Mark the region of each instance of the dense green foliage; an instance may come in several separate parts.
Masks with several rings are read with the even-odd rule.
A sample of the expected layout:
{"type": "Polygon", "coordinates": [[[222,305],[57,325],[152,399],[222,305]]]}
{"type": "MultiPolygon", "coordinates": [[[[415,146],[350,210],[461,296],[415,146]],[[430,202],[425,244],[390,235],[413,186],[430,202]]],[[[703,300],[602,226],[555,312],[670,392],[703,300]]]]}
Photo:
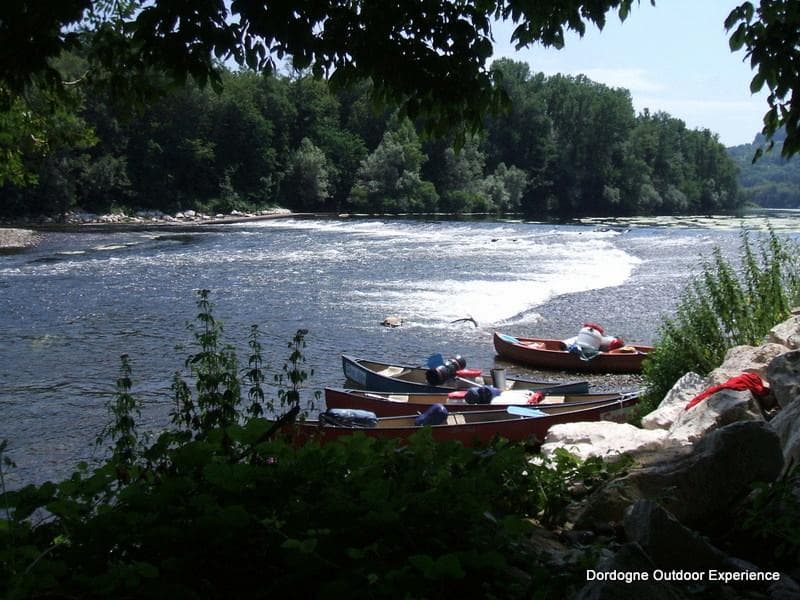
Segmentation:
{"type": "MultiPolygon", "coordinates": [[[[265,400],[257,331],[251,336],[248,369],[239,370],[232,350],[222,343],[220,323],[213,318],[207,292],[201,292],[195,336],[197,350],[186,361],[190,377],[176,376],[173,426],[151,440],[136,429],[137,403],[131,389],[131,358],[124,357],[111,410],[112,421],[103,438],[111,453],[108,460],[92,471],[84,464],[67,480],[0,493],[0,595],[7,598],[52,597],[226,598],[323,597],[384,598],[409,597],[449,597],[528,598],[547,592],[557,597],[584,580],[584,572],[543,569],[539,548],[529,540],[533,520],[549,527],[563,523],[572,487],[580,481],[588,490],[626,466],[609,467],[597,458],[582,464],[566,453],[532,464],[526,446],[499,441],[488,447],[467,448],[457,443],[434,443],[428,428],[421,428],[405,446],[356,434],[338,443],[293,445],[277,432],[275,422],[258,415],[270,406],[265,400]]],[[[303,382],[303,331],[289,345],[292,351],[282,376],[278,410],[285,425],[298,413],[299,387],[303,382]]],[[[5,459],[6,443],[0,444],[0,459],[5,459]]],[[[4,460],[0,476],[10,467],[10,461],[4,460]]]]}
{"type": "Polygon", "coordinates": [[[770,564],[782,569],[790,570],[800,563],[800,499],[796,491],[800,482],[800,465],[794,464],[776,482],[758,484],[748,498],[748,502],[741,507],[741,520],[737,523],[742,545],[755,546],[751,541],[755,540],[761,564],[770,564]]]}
{"type": "Polygon", "coordinates": [[[679,378],[690,371],[704,376],[721,364],[728,349],[737,345],[757,345],[774,325],[788,318],[791,309],[800,301],[800,253],[793,241],[780,238],[772,231],[754,247],[745,230],[741,242],[741,264],[737,268],[723,258],[718,248],[714,250],[710,259],[704,259],[701,270],[681,297],[674,317],[664,321],[660,328],[655,349],[642,366],[647,389],[646,400],[641,410],[645,414],[659,402],[679,378]]]}
{"type": "MultiPolygon", "coordinates": [[[[432,1],[399,5],[361,1],[295,2],[227,2],[177,3],[166,0],[42,0],[36,3],[8,0],[0,5],[0,106],[22,93],[33,79],[59,88],[62,79],[49,62],[66,51],[77,50],[90,61],[81,78],[113,91],[114,96],[134,100],[152,98],[149,75],[156,71],[181,84],[189,78],[220,88],[219,61],[233,61],[252,70],[272,72],[286,59],[341,88],[365,79],[373,81],[373,100],[397,102],[403,116],[422,118],[428,131],[475,130],[487,112],[502,107],[506,98],[487,62],[492,55],[493,25],[499,19],[516,24],[510,40],[518,48],[539,44],[559,48],[564,45],[566,28],[583,34],[592,23],[602,29],[612,10],[623,21],[640,0],[553,0],[530,2],[526,0],[432,1]]],[[[758,6],[744,1],[725,20],[732,52],[743,49],[756,73],[750,89],[769,88],[768,107],[763,132],[769,137],[784,124],[789,135],[782,149],[787,155],[799,150],[800,88],[796,65],[800,51],[800,15],[795,0],[760,0],[758,6]]],[[[0,137],[0,152],[6,142],[0,137]]]]}
{"type": "Polygon", "coordinates": [[[783,132],[777,132],[774,137],[775,145],[772,151],[763,153],[757,161],[752,160],[757,148],[765,144],[763,137],[758,136],[753,144],[736,146],[727,150],[735,162],[739,170],[739,181],[745,201],[767,208],[800,208],[800,171],[797,158],[785,158],[781,153],[785,136],[783,132]]]}
{"type": "MultiPolygon", "coordinates": [[[[749,85],[752,92],[757,92],[766,86],[769,91],[768,102],[770,109],[765,115],[763,133],[769,140],[784,127],[786,135],[781,146],[781,155],[787,158],[800,151],[800,72],[797,67],[800,56],[800,11],[795,0],[761,0],[757,8],[752,2],[743,2],[730,13],[725,22],[726,29],[731,32],[730,47],[733,52],[745,47],[752,68],[757,72],[749,85]]],[[[763,148],[758,148],[756,156],[761,154],[763,148]]]]}
{"type": "MultiPolygon", "coordinates": [[[[52,214],[76,207],[97,213],[129,208],[171,211],[198,209],[213,213],[278,205],[301,211],[414,212],[523,212],[540,218],[549,216],[714,213],[739,207],[735,168],[716,136],[707,131],[688,130],[682,121],[661,113],[636,116],[628,92],[592,82],[584,77],[531,75],[527,65],[504,59],[493,64],[510,99],[510,112],[486,119],[482,133],[465,137],[458,148],[450,138],[426,139],[412,123],[393,112],[376,113],[370,105],[368,84],[334,94],[329,85],[308,76],[260,76],[248,73],[223,73],[224,91],[219,95],[189,85],[138,112],[132,112],[101,93],[88,94],[78,88],[72,90],[72,118],[59,123],[60,137],[50,136],[48,154],[18,157],[37,182],[9,180],[0,190],[0,216],[52,214]]],[[[64,61],[64,69],[80,72],[80,61],[64,61]]]]}

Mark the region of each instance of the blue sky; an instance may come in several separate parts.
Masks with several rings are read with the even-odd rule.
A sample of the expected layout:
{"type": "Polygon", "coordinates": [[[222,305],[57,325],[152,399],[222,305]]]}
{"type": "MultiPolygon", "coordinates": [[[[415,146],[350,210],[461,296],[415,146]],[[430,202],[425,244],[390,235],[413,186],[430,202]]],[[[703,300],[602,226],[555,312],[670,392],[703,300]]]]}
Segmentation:
{"type": "Polygon", "coordinates": [[[763,115],[768,109],[765,90],[751,95],[749,88],[753,73],[742,51],[730,52],[724,21],[731,10],[740,4],[742,0],[657,0],[654,8],[648,0],[641,0],[640,5],[635,4],[625,22],[621,24],[616,13],[609,13],[603,31],[591,25],[582,39],[571,32],[562,50],[548,49],[538,45],[517,52],[509,42],[514,25],[508,22],[494,26],[495,58],[506,57],[529,63],[532,72],[583,74],[595,81],[630,90],[635,110],[664,111],[684,121],[689,128],[706,128],[719,135],[720,141],[727,146],[750,143],[761,128],[763,115]]]}

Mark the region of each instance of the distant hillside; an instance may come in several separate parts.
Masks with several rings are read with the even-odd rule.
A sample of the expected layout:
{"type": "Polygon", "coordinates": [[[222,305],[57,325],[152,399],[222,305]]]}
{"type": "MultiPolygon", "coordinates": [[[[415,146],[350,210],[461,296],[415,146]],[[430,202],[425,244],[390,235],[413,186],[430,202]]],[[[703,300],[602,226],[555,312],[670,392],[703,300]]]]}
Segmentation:
{"type": "Polygon", "coordinates": [[[771,152],[765,152],[759,160],[753,165],[752,160],[757,148],[764,144],[764,137],[759,134],[752,144],[745,144],[728,148],[728,153],[739,168],[739,182],[748,201],[769,208],[800,208],[800,159],[796,156],[788,160],[781,158],[781,150],[785,133],[779,132],[775,137],[775,145],[771,152]]]}

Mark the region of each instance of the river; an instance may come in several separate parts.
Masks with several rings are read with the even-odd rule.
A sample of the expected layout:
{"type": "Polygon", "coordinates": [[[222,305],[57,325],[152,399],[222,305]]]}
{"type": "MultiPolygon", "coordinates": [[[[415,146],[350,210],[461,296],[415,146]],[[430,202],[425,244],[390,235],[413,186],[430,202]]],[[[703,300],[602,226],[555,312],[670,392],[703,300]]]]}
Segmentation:
{"type": "MultiPolygon", "coordinates": [[[[108,420],[107,403],[113,395],[122,353],[128,354],[133,368],[134,394],[143,401],[141,428],[154,432],[166,425],[172,401],[169,389],[174,371],[183,371],[185,358],[192,350],[192,336],[186,325],[196,316],[196,290],[210,289],[215,316],[224,323],[224,339],[236,346],[243,367],[247,361],[247,337],[252,324],[260,325],[269,373],[279,373],[289,353],[287,345],[297,329],[307,329],[306,366],[314,371],[308,382],[307,400],[313,390],[342,385],[341,353],[420,365],[431,353],[462,354],[473,367],[493,366],[492,331],[560,338],[574,335],[584,320],[596,321],[627,342],[654,343],[661,320],[671,314],[691,274],[716,245],[728,256],[738,250],[741,227],[763,228],[763,218],[663,219],[565,225],[517,221],[473,221],[354,217],[350,218],[284,218],[177,231],[155,226],[150,230],[51,231],[35,249],[0,257],[0,438],[9,440],[8,454],[18,465],[5,476],[10,487],[67,476],[77,462],[99,456],[92,443],[108,420]],[[400,328],[382,327],[381,321],[392,314],[406,320],[400,328]],[[452,321],[471,316],[479,326],[466,321],[452,321]]],[[[770,217],[777,231],[800,232],[795,213],[770,217]]]]}

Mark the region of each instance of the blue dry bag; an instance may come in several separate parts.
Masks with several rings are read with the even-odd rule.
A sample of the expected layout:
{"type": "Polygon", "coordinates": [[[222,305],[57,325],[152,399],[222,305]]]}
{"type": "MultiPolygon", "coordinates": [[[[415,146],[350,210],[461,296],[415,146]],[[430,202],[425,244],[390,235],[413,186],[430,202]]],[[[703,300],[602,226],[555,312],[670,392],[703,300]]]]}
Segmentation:
{"type": "Polygon", "coordinates": [[[428,425],[438,425],[444,423],[448,417],[448,412],[445,406],[439,403],[434,403],[427,410],[415,418],[415,425],[419,426],[428,425]]]}
{"type": "Polygon", "coordinates": [[[369,428],[377,426],[378,420],[375,412],[357,409],[329,409],[319,415],[319,419],[322,423],[340,427],[347,427],[352,428],[367,427],[369,428]]]}

